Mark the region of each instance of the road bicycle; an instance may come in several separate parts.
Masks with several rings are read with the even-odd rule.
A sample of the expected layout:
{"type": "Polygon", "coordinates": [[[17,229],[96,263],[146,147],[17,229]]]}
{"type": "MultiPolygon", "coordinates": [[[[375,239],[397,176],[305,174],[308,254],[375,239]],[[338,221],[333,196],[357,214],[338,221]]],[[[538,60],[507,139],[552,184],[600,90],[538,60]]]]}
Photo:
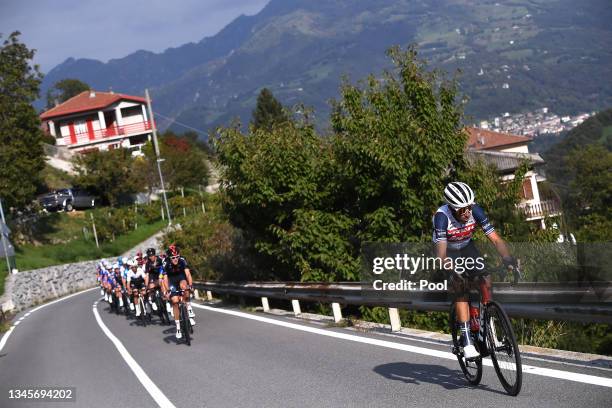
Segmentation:
{"type": "MultiPolygon", "coordinates": [[[[490,356],[496,373],[503,387],[509,395],[516,396],[520,392],[522,384],[522,365],[520,353],[511,322],[506,313],[500,304],[492,300],[489,291],[481,277],[474,277],[478,282],[477,288],[479,295],[479,299],[476,305],[472,307],[472,302],[468,302],[470,314],[470,335],[476,348],[480,354],[478,358],[466,359],[463,354],[461,334],[456,321],[455,301],[451,305],[449,321],[452,339],[452,351],[456,356],[462,371],[468,382],[473,385],[478,385],[482,378],[483,367],[482,358],[490,356]]],[[[521,275],[518,266],[512,270],[515,284],[521,275]]]]}
{"type": "Polygon", "coordinates": [[[185,339],[185,343],[189,346],[191,345],[191,336],[193,333],[193,327],[190,322],[186,302],[183,301],[184,290],[175,290],[177,291],[172,291],[170,296],[179,296],[179,301],[178,305],[179,311],[179,318],[181,331],[185,339]]]}
{"type": "Polygon", "coordinates": [[[159,287],[155,289],[155,290],[152,296],[152,301],[156,304],[157,308],[157,313],[159,317],[160,321],[162,325],[168,324],[170,323],[170,319],[166,311],[166,305],[162,295],[159,287]]]}
{"type": "MultiPolygon", "coordinates": [[[[134,292],[138,290],[138,300],[137,300],[140,310],[140,315],[136,317],[141,321],[141,322],[144,327],[146,327],[148,319],[150,323],[150,313],[147,312],[147,307],[146,309],[145,304],[144,295],[141,294],[139,290],[135,289],[132,290],[133,295],[132,298],[134,298],[134,292]]],[[[135,309],[136,311],[136,306],[135,309]]]]}

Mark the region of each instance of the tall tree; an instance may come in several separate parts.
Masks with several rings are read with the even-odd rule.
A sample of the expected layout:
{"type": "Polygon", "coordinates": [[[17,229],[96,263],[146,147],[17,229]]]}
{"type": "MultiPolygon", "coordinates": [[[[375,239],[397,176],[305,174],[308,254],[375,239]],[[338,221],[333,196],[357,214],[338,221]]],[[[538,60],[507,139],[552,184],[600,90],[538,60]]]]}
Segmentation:
{"type": "Polygon", "coordinates": [[[252,116],[252,124],[255,129],[259,129],[262,128],[270,131],[274,125],[287,121],[288,117],[283,108],[282,104],[277,100],[269,89],[263,88],[258,95],[256,108],[254,110],[252,116]]]}
{"type": "Polygon", "coordinates": [[[57,82],[47,92],[46,99],[47,97],[47,109],[50,109],[54,107],[56,103],[62,103],[82,92],[90,89],[89,85],[77,79],[72,79],[64,79],[57,82]]]}
{"type": "Polygon", "coordinates": [[[75,181],[80,186],[90,189],[95,192],[112,206],[129,199],[129,195],[139,192],[140,184],[140,180],[136,179],[134,170],[134,161],[131,156],[129,151],[125,149],[116,149],[111,151],[95,152],[78,155],[76,159],[78,174],[75,181]]]}
{"type": "Polygon", "coordinates": [[[35,194],[37,185],[41,182],[41,172],[45,165],[44,154],[42,146],[42,133],[39,117],[31,103],[38,97],[42,75],[36,65],[32,65],[32,60],[35,52],[19,41],[20,32],[16,31],[9,35],[0,48],[0,147],[0,194],[8,207],[22,207],[32,200],[35,194]]]}

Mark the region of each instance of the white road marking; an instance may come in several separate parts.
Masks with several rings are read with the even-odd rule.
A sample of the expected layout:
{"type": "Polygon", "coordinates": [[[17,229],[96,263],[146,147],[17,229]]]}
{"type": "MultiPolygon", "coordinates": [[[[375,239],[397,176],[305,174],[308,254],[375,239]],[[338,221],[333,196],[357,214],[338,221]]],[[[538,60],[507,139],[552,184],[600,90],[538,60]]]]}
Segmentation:
{"type": "MultiPolygon", "coordinates": [[[[397,343],[389,341],[365,337],[322,329],[301,325],[237,311],[218,308],[192,303],[192,306],[206,310],[240,317],[297,330],[330,337],[357,342],[424,355],[453,360],[457,360],[453,353],[405,344],[397,343]]],[[[612,379],[608,378],[572,372],[526,365],[522,365],[523,372],[531,374],[583,383],[608,387],[612,387],[612,379]]],[[[492,361],[488,359],[483,359],[483,364],[489,366],[493,366],[492,361]]]]}
{"type": "Polygon", "coordinates": [[[175,405],[170,401],[150,378],[136,361],[130,354],[121,342],[107,327],[102,320],[97,309],[97,302],[95,302],[93,306],[93,313],[98,324],[104,333],[113,343],[123,358],[145,389],[160,407],[165,408],[175,408],[175,405]]]}
{"type": "Polygon", "coordinates": [[[55,300],[44,304],[37,307],[33,309],[28,312],[23,316],[16,321],[4,335],[0,341],[0,352],[1,352],[7,341],[14,329],[23,319],[31,314],[36,311],[42,308],[70,298],[75,296],[92,290],[98,288],[92,288],[81,291],[55,300]]]}
{"type": "Polygon", "coordinates": [[[0,351],[2,350],[5,345],[7,341],[14,329],[14,326],[11,326],[0,340],[0,351]]]}

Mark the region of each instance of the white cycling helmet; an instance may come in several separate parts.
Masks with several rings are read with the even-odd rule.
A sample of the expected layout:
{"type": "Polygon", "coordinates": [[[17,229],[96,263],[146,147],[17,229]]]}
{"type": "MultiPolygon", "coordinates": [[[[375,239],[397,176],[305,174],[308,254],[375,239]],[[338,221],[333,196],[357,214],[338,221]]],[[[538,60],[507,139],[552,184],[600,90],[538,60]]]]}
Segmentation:
{"type": "Polygon", "coordinates": [[[125,264],[129,263],[128,262],[128,258],[127,257],[123,257],[122,259],[122,263],[125,264]]]}
{"type": "Polygon", "coordinates": [[[137,266],[137,262],[133,259],[131,259],[127,261],[128,266],[132,267],[133,266],[137,266]]]}
{"type": "Polygon", "coordinates": [[[460,182],[451,182],[446,186],[444,190],[444,194],[446,201],[453,209],[457,209],[466,207],[470,205],[474,204],[474,200],[475,196],[473,191],[466,183],[460,182]]]}

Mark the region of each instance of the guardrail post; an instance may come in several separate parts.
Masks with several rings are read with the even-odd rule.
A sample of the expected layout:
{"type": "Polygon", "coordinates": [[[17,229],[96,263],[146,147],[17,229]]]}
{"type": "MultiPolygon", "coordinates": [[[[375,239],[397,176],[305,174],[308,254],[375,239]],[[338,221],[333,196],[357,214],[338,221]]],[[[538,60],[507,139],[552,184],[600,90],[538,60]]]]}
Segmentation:
{"type": "Polygon", "coordinates": [[[261,300],[264,312],[269,312],[270,309],[269,306],[268,298],[266,297],[262,297],[261,300]]]}
{"type": "Polygon", "coordinates": [[[210,291],[206,291],[206,297],[208,301],[212,301],[213,299],[212,292],[210,291]]]}
{"type": "Polygon", "coordinates": [[[194,289],[194,298],[199,300],[200,298],[198,289],[194,289]]]}
{"type": "Polygon", "coordinates": [[[335,322],[338,323],[342,320],[342,315],[339,303],[334,302],[333,304],[332,302],[332,308],[335,322]]]}
{"type": "Polygon", "coordinates": [[[295,317],[301,315],[301,310],[299,300],[294,300],[296,299],[292,300],[292,304],[295,317]]]}
{"type": "Polygon", "coordinates": [[[391,329],[393,332],[402,330],[401,329],[401,323],[398,309],[396,308],[389,308],[388,311],[391,324],[391,329]]]}

